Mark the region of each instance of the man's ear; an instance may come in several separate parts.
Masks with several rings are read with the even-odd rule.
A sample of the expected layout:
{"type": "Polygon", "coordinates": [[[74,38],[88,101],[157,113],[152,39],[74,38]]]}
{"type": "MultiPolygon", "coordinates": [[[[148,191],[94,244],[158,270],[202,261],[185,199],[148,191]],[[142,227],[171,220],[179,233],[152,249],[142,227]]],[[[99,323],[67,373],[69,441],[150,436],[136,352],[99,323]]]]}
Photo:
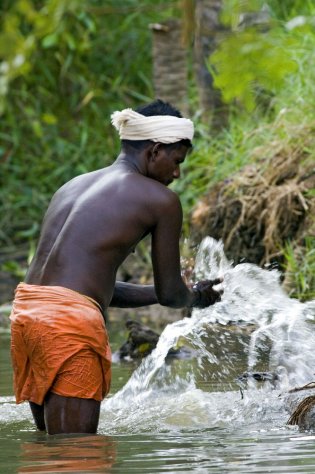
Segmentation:
{"type": "Polygon", "coordinates": [[[150,153],[152,161],[156,161],[155,160],[160,150],[161,146],[161,144],[160,143],[156,143],[152,146],[151,151],[151,155],[150,153]]]}

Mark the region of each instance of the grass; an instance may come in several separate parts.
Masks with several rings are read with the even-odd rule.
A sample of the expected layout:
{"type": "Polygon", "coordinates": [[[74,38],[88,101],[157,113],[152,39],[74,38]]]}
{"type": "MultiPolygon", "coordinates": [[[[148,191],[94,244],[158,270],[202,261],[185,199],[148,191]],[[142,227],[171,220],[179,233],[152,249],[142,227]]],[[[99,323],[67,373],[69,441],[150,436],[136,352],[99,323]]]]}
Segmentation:
{"type": "Polygon", "coordinates": [[[290,296],[297,298],[302,301],[314,299],[315,297],[315,236],[307,236],[303,247],[297,245],[291,242],[287,242],[284,249],[284,253],[286,261],[286,277],[284,285],[290,296]]]}

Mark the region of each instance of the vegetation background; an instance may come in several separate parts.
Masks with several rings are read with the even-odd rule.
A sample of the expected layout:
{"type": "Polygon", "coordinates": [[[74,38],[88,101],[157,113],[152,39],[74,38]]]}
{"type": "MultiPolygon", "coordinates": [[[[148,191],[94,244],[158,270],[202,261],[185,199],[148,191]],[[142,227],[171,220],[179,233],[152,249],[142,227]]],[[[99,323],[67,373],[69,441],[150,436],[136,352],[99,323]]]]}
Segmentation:
{"type": "MultiPolygon", "coordinates": [[[[7,281],[22,278],[37,241],[43,215],[51,197],[58,187],[76,175],[108,165],[117,155],[119,143],[109,118],[113,111],[151,101],[156,95],[153,78],[152,31],[148,25],[164,22],[172,18],[182,18],[187,56],[188,85],[187,94],[188,113],[196,123],[195,149],[184,167],[183,177],[175,186],[181,197],[185,214],[184,237],[195,234],[197,240],[210,230],[209,215],[213,223],[212,193],[224,188],[228,206],[242,203],[231,233],[218,235],[228,243],[245,235],[244,221],[275,212],[272,224],[261,218],[251,229],[264,242],[263,258],[251,260],[260,264],[277,264],[285,276],[290,294],[303,300],[314,298],[315,253],[314,246],[314,162],[315,4],[310,0],[191,0],[185,1],[137,0],[2,0],[0,7],[0,252],[0,276],[7,281]],[[196,39],[194,13],[198,7],[207,19],[206,12],[219,12],[216,39],[210,54],[202,57],[211,78],[210,85],[220,99],[207,111],[200,101],[200,85],[196,79],[194,45],[196,39]],[[274,175],[275,168],[282,171],[282,181],[274,175]],[[279,198],[279,181],[286,186],[279,198]],[[276,209],[268,207],[271,202],[277,204],[276,209]]],[[[147,262],[146,249],[140,247],[142,261],[147,262]]],[[[234,255],[231,249],[231,257],[252,259],[245,254],[234,255]]],[[[221,219],[228,222],[226,212],[221,219]]]]}

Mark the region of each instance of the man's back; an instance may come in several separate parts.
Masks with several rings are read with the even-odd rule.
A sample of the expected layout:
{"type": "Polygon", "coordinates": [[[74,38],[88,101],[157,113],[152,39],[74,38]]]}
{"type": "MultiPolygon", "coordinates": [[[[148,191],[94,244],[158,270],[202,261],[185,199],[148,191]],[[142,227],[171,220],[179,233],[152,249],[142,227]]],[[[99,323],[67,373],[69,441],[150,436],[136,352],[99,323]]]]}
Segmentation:
{"type": "Polygon", "coordinates": [[[116,163],[110,167],[80,176],[70,181],[57,191],[52,200],[45,217],[37,251],[25,281],[30,284],[63,286],[77,291],[93,298],[104,307],[109,306],[115,282],[117,268],[145,235],[152,230],[159,218],[159,214],[170,199],[174,199],[175,195],[160,183],[144,176],[124,164],[116,163]]]}

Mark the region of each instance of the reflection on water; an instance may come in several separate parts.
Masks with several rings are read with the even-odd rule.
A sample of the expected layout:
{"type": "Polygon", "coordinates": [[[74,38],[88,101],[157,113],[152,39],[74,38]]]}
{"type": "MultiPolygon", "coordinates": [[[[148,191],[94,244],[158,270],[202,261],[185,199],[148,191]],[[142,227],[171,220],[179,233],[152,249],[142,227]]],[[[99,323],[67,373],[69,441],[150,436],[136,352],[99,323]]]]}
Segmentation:
{"type": "MultiPolygon", "coordinates": [[[[133,372],[134,366],[119,363],[113,365],[113,382],[111,396],[102,403],[98,436],[49,436],[36,433],[27,404],[15,405],[12,395],[11,383],[7,360],[0,367],[6,376],[0,380],[0,473],[78,473],[106,472],[127,474],[132,473],[263,473],[310,474],[315,472],[315,440],[312,433],[300,433],[296,427],[286,425],[288,417],[281,395],[289,386],[310,382],[314,376],[315,356],[315,302],[305,304],[289,299],[279,286],[277,272],[268,272],[253,265],[238,265],[234,268],[226,261],[221,244],[207,239],[199,254],[197,271],[200,277],[212,278],[223,273],[225,291],[222,302],[208,309],[194,312],[193,316],[167,326],[164,331],[154,352],[133,372]],[[246,385],[242,398],[235,378],[247,370],[272,371],[278,375],[278,384],[250,382],[246,385]],[[183,343],[193,349],[193,359],[166,360],[169,348],[183,343]]],[[[8,354],[8,336],[2,336],[1,354],[8,354]]]]}
{"type": "Polygon", "coordinates": [[[21,444],[21,452],[20,461],[21,465],[18,470],[18,473],[39,473],[44,474],[49,473],[80,472],[93,473],[106,472],[111,468],[115,461],[116,455],[116,443],[112,438],[100,435],[90,436],[54,436],[38,435],[38,439],[34,442],[25,442],[21,444]]]}

